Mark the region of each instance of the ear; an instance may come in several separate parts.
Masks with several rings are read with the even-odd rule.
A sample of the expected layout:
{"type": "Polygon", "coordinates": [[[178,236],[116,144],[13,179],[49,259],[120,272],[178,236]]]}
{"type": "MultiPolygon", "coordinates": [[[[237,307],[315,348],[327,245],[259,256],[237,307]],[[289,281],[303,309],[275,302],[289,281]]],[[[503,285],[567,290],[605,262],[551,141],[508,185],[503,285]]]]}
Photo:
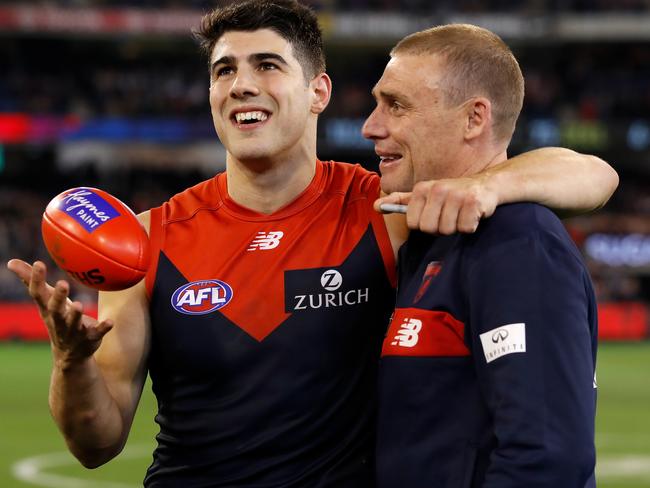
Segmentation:
{"type": "Polygon", "coordinates": [[[310,89],[312,100],[310,109],[311,113],[317,115],[323,112],[327,106],[330,100],[332,88],[332,83],[330,78],[327,74],[323,72],[314,77],[310,82],[310,89]]]}
{"type": "Polygon", "coordinates": [[[490,132],[492,128],[492,113],[490,100],[484,97],[474,97],[467,101],[467,105],[465,106],[466,124],[464,134],[465,140],[472,140],[490,132]]]}

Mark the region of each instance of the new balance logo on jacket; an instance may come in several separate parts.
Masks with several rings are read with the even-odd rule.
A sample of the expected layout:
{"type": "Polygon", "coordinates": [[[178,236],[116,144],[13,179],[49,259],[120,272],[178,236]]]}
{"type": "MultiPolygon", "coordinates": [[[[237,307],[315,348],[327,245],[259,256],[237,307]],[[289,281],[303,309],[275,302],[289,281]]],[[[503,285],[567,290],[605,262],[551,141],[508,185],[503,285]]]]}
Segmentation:
{"type": "Polygon", "coordinates": [[[418,335],[422,328],[422,321],[410,318],[405,318],[393,340],[390,345],[397,345],[401,347],[414,347],[417,343],[420,335],[418,335]]]}

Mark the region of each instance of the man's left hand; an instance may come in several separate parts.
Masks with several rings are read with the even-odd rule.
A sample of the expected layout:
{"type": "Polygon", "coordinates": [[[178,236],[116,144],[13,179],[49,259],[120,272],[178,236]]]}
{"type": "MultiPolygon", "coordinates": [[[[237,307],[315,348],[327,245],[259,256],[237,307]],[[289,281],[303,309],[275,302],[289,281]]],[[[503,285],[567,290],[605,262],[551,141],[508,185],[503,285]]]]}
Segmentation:
{"type": "Polygon", "coordinates": [[[408,209],[406,214],[407,224],[410,229],[415,229],[434,234],[450,235],[457,232],[472,233],[477,229],[480,219],[491,216],[494,212],[498,202],[498,194],[488,189],[482,177],[478,176],[472,177],[467,177],[420,182],[415,185],[412,192],[396,192],[378,199],[373,206],[377,211],[381,211],[379,205],[383,203],[408,204],[408,209]]]}

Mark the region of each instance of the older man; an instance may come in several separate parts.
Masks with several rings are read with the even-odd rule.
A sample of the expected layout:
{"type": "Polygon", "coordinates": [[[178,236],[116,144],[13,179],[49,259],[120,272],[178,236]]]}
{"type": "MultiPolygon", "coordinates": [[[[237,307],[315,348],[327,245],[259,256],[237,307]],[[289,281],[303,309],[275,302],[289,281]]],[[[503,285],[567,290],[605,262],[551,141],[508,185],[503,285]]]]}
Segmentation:
{"type": "MultiPolygon", "coordinates": [[[[595,368],[597,340],[596,305],[590,278],[580,255],[557,217],[544,206],[528,203],[499,206],[491,217],[481,222],[474,234],[433,236],[414,231],[400,251],[397,305],[383,345],[380,373],[380,404],[378,440],[378,486],[382,488],[524,488],[581,488],[594,485],[595,368]]],[[[518,63],[502,40],[487,30],[472,25],[447,25],[416,33],[398,43],[383,74],[373,91],[378,105],[364,125],[364,135],[374,141],[377,154],[381,156],[382,189],[387,192],[410,190],[414,184],[425,180],[465,177],[492,170],[503,160],[522,104],[525,86],[518,63]]],[[[416,184],[413,214],[426,207],[420,196],[437,183],[416,184]]],[[[410,195],[396,194],[386,201],[407,201],[410,195]]]]}

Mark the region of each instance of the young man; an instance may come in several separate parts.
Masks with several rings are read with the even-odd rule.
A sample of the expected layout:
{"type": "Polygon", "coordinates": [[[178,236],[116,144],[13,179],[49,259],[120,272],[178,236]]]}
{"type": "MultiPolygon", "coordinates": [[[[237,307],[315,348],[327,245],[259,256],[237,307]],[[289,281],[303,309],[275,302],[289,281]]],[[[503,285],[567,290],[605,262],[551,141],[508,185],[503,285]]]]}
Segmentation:
{"type": "MultiPolygon", "coordinates": [[[[9,265],[28,286],[50,331],[54,361],[50,397],[51,410],[70,448],[85,466],[98,466],[118,454],[125,443],[147,372],[151,375],[160,410],[155,419],[161,426],[153,463],[146,476],[145,486],[360,488],[374,486],[374,409],[377,357],[394,300],[395,252],[405,238],[404,218],[398,215],[382,216],[371,208],[379,193],[379,177],[357,166],[316,160],[316,122],[329,101],[331,82],[325,73],[321,38],[315,16],[306,8],[290,0],[250,1],[216,10],[205,16],[200,34],[210,61],[210,101],[215,128],[228,151],[226,172],[185,191],[140,217],[151,235],[154,263],[145,281],[126,291],[99,294],[99,323],[82,315],[80,304],[67,301],[68,283],[48,287],[42,262],[31,266],[14,259],[9,265]]],[[[598,160],[566,152],[559,163],[549,160],[548,172],[531,195],[548,184],[576,190],[553,201],[559,207],[591,208],[599,205],[610,195],[609,167],[598,160]],[[577,196],[585,179],[601,188],[596,199],[577,196]],[[565,182],[560,170],[564,162],[578,172],[575,182],[565,182]]],[[[472,226],[485,209],[500,202],[501,196],[480,177],[441,184],[450,195],[482,194],[464,207],[441,205],[441,215],[463,214],[463,225],[472,226]]],[[[521,157],[515,167],[521,169],[548,158],[541,152],[521,157]]],[[[518,180],[522,175],[507,168],[504,173],[518,180]]]]}
{"type": "MultiPolygon", "coordinates": [[[[538,204],[521,203],[501,206],[471,234],[435,237],[414,231],[400,251],[397,305],[383,345],[380,375],[377,483],[380,488],[476,487],[521,488],[548,487],[581,488],[594,486],[595,363],[597,342],[596,303],[589,276],[580,255],[556,215],[538,204]]],[[[382,188],[386,191],[408,191],[417,181],[473,175],[503,161],[523,101],[523,78],[517,62],[507,46],[494,34],[473,25],[445,25],[414,34],[397,43],[383,75],[373,90],[378,105],[365,123],[363,134],[374,141],[376,151],[382,158],[382,188]]],[[[394,195],[388,201],[406,200],[409,195],[394,195]]]]}

